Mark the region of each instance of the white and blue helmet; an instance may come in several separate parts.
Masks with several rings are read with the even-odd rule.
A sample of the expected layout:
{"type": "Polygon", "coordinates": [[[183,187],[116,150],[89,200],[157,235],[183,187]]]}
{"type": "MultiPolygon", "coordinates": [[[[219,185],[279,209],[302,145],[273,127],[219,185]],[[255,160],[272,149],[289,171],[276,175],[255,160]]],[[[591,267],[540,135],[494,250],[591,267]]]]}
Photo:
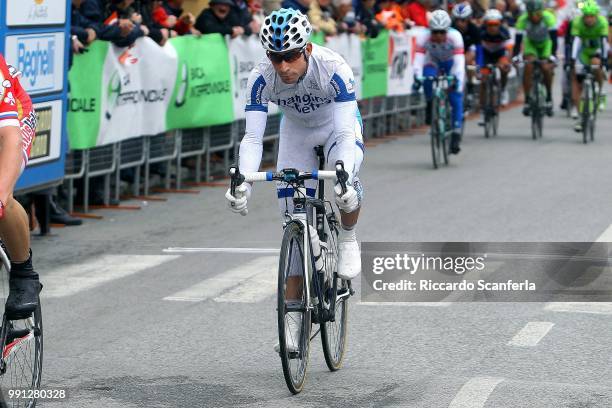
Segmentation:
{"type": "Polygon", "coordinates": [[[464,2],[455,5],[452,10],[452,13],[453,17],[461,19],[465,19],[469,18],[472,14],[473,12],[472,8],[470,4],[466,2],[464,2]]]}
{"type": "Polygon", "coordinates": [[[298,10],[282,8],[273,12],[265,18],[264,23],[260,31],[260,40],[264,48],[271,52],[280,53],[302,48],[308,43],[312,28],[306,16],[298,10]]]}

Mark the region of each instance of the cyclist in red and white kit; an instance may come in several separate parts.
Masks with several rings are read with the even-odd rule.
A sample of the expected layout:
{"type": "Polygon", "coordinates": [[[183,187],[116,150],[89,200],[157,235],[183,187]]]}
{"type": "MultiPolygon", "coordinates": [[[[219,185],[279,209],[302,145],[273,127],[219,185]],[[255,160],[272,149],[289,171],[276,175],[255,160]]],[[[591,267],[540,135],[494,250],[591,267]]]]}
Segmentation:
{"type": "Polygon", "coordinates": [[[7,249],[11,264],[9,285],[10,289],[5,311],[9,319],[23,319],[29,317],[38,305],[38,294],[41,288],[38,275],[33,269],[30,245],[29,220],[24,208],[13,198],[13,189],[27,163],[36,128],[36,117],[30,97],[20,84],[18,78],[20,74],[15,68],[7,65],[2,55],[0,55],[0,238],[7,249]]]}

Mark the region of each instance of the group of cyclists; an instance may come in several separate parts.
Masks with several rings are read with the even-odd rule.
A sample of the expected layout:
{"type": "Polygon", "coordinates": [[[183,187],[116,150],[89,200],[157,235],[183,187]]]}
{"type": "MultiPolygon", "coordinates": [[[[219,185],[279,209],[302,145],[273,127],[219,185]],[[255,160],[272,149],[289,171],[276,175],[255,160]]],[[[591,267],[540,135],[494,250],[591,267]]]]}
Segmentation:
{"type": "MultiPolygon", "coordinates": [[[[323,146],[327,164],[333,167],[336,160],[342,160],[349,176],[344,189],[337,185],[334,190],[341,217],[338,274],[342,279],[354,279],[361,271],[360,253],[355,230],[362,202],[363,190],[358,174],[364,155],[361,118],[355,96],[353,71],[338,53],[309,41],[312,28],[306,16],[297,10],[281,9],[266,17],[260,32],[260,40],[268,56],[251,73],[247,88],[246,131],[240,147],[238,163],[241,171],[254,172],[259,170],[269,102],[277,105],[283,114],[281,121],[277,170],[292,168],[309,171],[319,166],[314,146],[323,146]]],[[[475,93],[474,71],[465,67],[478,66],[481,82],[479,93],[481,106],[484,99],[483,77],[495,74],[486,68],[495,66],[500,70],[501,104],[506,105],[509,100],[506,84],[513,63],[524,62],[523,90],[526,97],[523,113],[530,116],[529,97],[532,84],[533,61],[540,60],[546,88],[545,114],[553,115],[552,89],[557,47],[558,26],[554,12],[546,8],[542,0],[527,0],[523,14],[516,19],[514,39],[501,11],[494,8],[487,10],[481,19],[474,19],[468,2],[455,4],[450,13],[444,10],[434,10],[429,17],[429,27],[417,35],[413,66],[415,91],[422,87],[428,101],[427,120],[431,120],[432,78],[441,73],[454,77],[448,96],[452,108],[450,153],[459,154],[464,111],[464,93],[475,93]]],[[[594,0],[587,0],[577,6],[581,12],[571,22],[571,46],[564,62],[573,69],[574,106],[579,106],[581,68],[586,65],[598,65],[597,79],[602,87],[604,78],[603,72],[608,56],[608,23],[594,0]]],[[[225,196],[232,212],[245,215],[253,187],[248,183],[244,183],[234,190],[228,189],[225,196]]],[[[278,195],[282,217],[291,208],[291,199],[295,192],[279,181],[278,195]]],[[[316,180],[305,189],[309,196],[315,197],[316,180]]],[[[298,294],[299,283],[294,283],[289,293],[298,294]]],[[[297,344],[286,344],[288,349],[297,349],[297,344]]],[[[288,333],[287,339],[296,339],[297,335],[288,333]]]]}

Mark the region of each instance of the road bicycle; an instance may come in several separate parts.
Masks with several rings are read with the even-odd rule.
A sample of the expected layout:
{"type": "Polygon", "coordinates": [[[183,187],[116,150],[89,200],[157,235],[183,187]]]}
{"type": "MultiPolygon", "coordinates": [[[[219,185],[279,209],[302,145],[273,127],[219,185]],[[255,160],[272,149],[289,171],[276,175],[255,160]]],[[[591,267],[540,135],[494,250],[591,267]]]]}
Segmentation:
{"type": "Polygon", "coordinates": [[[544,84],[544,77],[542,69],[542,63],[539,59],[532,61],[526,61],[525,64],[531,63],[534,64],[533,76],[530,100],[531,123],[532,137],[535,140],[542,138],[543,123],[543,119],[546,112],[546,88],[544,84]]]}
{"type": "Polygon", "coordinates": [[[431,119],[430,134],[433,165],[435,170],[443,163],[448,166],[449,160],[449,146],[452,132],[451,109],[450,103],[448,95],[455,83],[455,77],[447,75],[440,75],[438,76],[429,76],[418,79],[422,83],[427,80],[432,82],[433,90],[432,89],[431,119]]]}
{"type": "Polygon", "coordinates": [[[341,368],[346,348],[348,313],[348,300],[354,293],[350,281],[339,278],[337,274],[338,262],[338,233],[340,224],[331,204],[324,196],[324,180],[338,181],[345,193],[348,176],[341,161],[336,162],[335,171],[323,171],[325,162],[322,146],[317,146],[315,150],[319,159],[319,170],[305,172],[290,168],[275,172],[241,173],[236,166],[230,168],[231,183],[230,188],[233,195],[237,186],[245,182],[269,182],[274,181],[286,183],[284,195],[293,201],[293,212],[285,212],[284,232],[281,245],[278,274],[277,309],[280,355],[285,381],[290,391],[295,394],[303,390],[308,366],[311,340],[320,332],[325,360],[329,370],[335,371],[341,368]],[[318,180],[318,189],[316,198],[307,197],[305,184],[306,180],[318,180]],[[319,328],[313,335],[312,324],[318,324],[319,328]],[[287,337],[297,332],[297,339],[287,337]],[[297,347],[287,347],[289,342],[297,347]]]}
{"type": "Polygon", "coordinates": [[[0,269],[4,267],[5,273],[0,272],[0,307],[2,311],[2,323],[0,329],[0,344],[2,344],[2,353],[0,357],[0,408],[8,407],[31,408],[36,406],[36,400],[34,391],[39,390],[41,381],[43,352],[43,331],[41,305],[39,299],[39,305],[30,318],[14,320],[9,319],[4,310],[9,291],[10,262],[3,246],[0,242],[0,269]]]}
{"type": "Polygon", "coordinates": [[[485,96],[483,110],[483,122],[478,124],[483,126],[485,131],[485,138],[493,137],[497,135],[499,124],[499,107],[501,104],[501,87],[499,77],[499,67],[495,64],[486,64],[485,69],[490,73],[484,77],[485,81],[485,96]]]}
{"type": "Polygon", "coordinates": [[[597,115],[601,100],[601,92],[594,75],[592,71],[601,68],[597,65],[585,65],[582,77],[582,91],[579,108],[581,125],[582,129],[583,142],[585,145],[589,141],[594,142],[595,127],[597,115]]]}

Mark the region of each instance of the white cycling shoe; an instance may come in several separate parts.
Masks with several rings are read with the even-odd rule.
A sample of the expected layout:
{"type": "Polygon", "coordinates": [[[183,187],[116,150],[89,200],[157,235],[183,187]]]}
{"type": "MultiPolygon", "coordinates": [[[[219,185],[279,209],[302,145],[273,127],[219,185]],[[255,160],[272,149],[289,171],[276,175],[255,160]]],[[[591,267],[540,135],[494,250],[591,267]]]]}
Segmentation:
{"type": "MultiPolygon", "coordinates": [[[[299,348],[299,340],[301,325],[302,313],[298,312],[288,312],[285,320],[286,322],[285,326],[286,348],[288,353],[294,353],[298,352],[299,348]]],[[[274,346],[275,352],[280,353],[280,344],[277,342],[274,346]]]]}
{"type": "Polygon", "coordinates": [[[571,110],[571,118],[574,119],[578,119],[578,111],[576,107],[574,105],[571,110]]]}
{"type": "Polygon", "coordinates": [[[500,102],[501,106],[507,106],[509,103],[510,97],[509,99],[509,94],[507,90],[503,90],[501,94],[501,100],[500,102]]]}
{"type": "Polygon", "coordinates": [[[338,274],[340,278],[347,280],[353,279],[359,275],[361,271],[361,262],[360,249],[356,237],[355,230],[346,231],[341,228],[339,235],[339,249],[338,270],[338,274]]]}

